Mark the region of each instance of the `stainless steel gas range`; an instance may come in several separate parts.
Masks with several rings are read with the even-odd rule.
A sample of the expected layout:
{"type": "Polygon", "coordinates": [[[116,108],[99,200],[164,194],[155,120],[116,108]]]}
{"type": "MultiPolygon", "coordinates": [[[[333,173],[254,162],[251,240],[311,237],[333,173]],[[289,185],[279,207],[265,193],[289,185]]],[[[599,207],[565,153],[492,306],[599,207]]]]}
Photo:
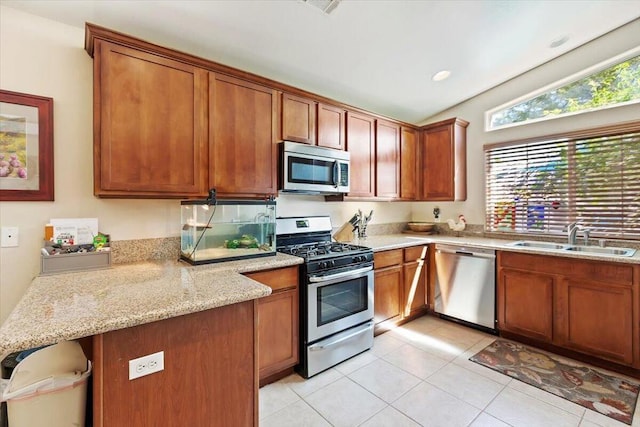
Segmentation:
{"type": "Polygon", "coordinates": [[[328,216],[276,218],[277,251],[304,258],[300,280],[300,363],[296,369],[303,377],[308,378],[370,348],[373,344],[374,289],[373,252],[370,248],[331,241],[331,222],[328,216]]]}

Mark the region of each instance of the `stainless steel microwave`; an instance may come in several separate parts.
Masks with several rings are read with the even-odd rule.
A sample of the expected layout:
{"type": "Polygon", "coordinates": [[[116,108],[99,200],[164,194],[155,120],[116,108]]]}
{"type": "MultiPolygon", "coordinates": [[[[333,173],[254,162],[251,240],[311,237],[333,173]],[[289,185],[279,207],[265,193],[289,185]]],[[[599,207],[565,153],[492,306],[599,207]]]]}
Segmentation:
{"type": "Polygon", "coordinates": [[[339,194],[349,192],[350,176],[350,157],[349,152],[287,141],[283,141],[280,148],[280,191],[285,192],[309,194],[339,194]]]}

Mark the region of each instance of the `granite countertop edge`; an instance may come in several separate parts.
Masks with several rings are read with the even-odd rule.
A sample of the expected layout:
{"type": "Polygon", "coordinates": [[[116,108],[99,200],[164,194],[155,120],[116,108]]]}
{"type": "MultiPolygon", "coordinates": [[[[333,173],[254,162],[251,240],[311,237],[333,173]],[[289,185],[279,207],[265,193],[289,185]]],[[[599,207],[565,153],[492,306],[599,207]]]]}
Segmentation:
{"type": "Polygon", "coordinates": [[[515,247],[509,245],[519,239],[510,240],[493,238],[468,236],[425,235],[395,234],[383,235],[372,236],[362,239],[355,239],[351,243],[369,247],[375,252],[403,248],[423,244],[437,243],[458,245],[514,252],[542,255],[557,256],[571,258],[621,263],[640,264],[640,250],[637,250],[634,256],[628,257],[618,256],[596,255],[556,249],[547,249],[528,247],[515,247]]]}
{"type": "Polygon", "coordinates": [[[252,300],[270,295],[272,289],[243,275],[247,273],[297,265],[303,263],[301,258],[278,253],[274,256],[192,266],[184,262],[172,261],[150,261],[120,264],[104,270],[82,271],[35,277],[25,294],[0,328],[0,360],[13,352],[69,340],[76,339],[233,304],[252,300]]]}

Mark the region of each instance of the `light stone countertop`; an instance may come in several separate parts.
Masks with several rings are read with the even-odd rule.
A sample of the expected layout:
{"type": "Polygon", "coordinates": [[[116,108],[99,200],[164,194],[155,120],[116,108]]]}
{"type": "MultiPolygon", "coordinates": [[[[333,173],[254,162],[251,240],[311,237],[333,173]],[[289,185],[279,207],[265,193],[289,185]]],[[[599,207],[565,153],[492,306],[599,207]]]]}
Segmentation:
{"type": "Polygon", "coordinates": [[[76,272],[36,277],[20,301],[0,328],[0,360],[13,352],[66,340],[75,339],[250,300],[266,296],[271,293],[271,288],[239,274],[301,264],[302,258],[277,253],[273,256],[195,266],[175,261],[156,261],[120,264],[108,269],[76,272]]]}
{"type": "Polygon", "coordinates": [[[516,247],[508,245],[519,239],[510,240],[480,237],[461,236],[461,237],[441,235],[415,235],[407,233],[408,234],[400,234],[371,236],[364,239],[355,239],[351,243],[372,248],[375,252],[413,246],[421,244],[434,243],[451,244],[499,250],[544,255],[559,256],[571,258],[586,259],[597,261],[602,261],[637,264],[640,264],[640,249],[637,250],[633,257],[591,254],[566,250],[536,248],[532,247],[516,247]]]}
{"type": "MultiPolygon", "coordinates": [[[[109,269],[77,272],[36,277],[21,300],[0,328],[0,360],[10,353],[68,339],[75,339],[258,298],[270,295],[271,289],[240,274],[301,264],[303,259],[279,253],[275,256],[193,266],[177,261],[152,261],[117,265],[109,269]]],[[[572,251],[508,246],[513,240],[466,236],[391,234],[373,236],[363,239],[355,239],[352,243],[370,247],[375,251],[380,251],[408,247],[426,243],[454,244],[516,252],[625,263],[640,264],[640,250],[632,257],[617,257],[576,253],[572,251]]]]}

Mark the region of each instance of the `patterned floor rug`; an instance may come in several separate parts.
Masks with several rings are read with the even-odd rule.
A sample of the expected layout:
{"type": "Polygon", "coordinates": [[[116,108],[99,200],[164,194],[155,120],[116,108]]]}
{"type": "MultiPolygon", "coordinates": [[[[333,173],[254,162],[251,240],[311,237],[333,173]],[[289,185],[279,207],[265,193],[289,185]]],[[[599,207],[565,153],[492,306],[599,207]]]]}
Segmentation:
{"type": "Polygon", "coordinates": [[[595,411],[619,421],[631,425],[640,387],[640,383],[609,373],[605,373],[580,363],[517,343],[501,339],[497,340],[473,356],[469,360],[477,363],[595,411]]]}

